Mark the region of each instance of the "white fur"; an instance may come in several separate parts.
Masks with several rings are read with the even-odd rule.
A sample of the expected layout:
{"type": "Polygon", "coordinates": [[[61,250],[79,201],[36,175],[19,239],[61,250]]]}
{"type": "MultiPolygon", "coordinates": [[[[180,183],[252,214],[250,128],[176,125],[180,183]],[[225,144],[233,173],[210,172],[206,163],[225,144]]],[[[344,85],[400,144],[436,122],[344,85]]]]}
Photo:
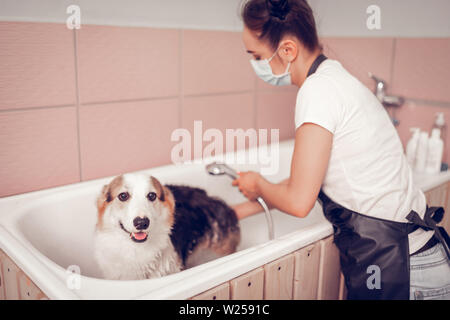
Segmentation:
{"type": "Polygon", "coordinates": [[[182,270],[181,260],[174,248],[170,239],[171,226],[168,221],[171,214],[168,208],[158,199],[152,202],[147,199],[147,193],[156,191],[151,182],[149,174],[123,174],[123,185],[118,193],[126,191],[130,194],[130,198],[123,203],[117,197],[106,207],[101,224],[96,230],[94,247],[95,259],[106,279],[118,279],[125,280],[144,279],[162,276],[182,270]],[[149,218],[148,238],[145,242],[137,243],[131,239],[129,233],[125,232],[119,225],[120,220],[127,231],[137,232],[133,224],[133,219],[138,216],[149,218]]]}

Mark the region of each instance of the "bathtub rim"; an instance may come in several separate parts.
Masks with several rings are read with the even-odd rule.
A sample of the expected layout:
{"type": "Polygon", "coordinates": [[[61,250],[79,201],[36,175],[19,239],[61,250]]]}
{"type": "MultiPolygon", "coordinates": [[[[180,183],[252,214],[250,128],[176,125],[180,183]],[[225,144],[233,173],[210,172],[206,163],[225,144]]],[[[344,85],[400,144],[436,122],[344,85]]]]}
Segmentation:
{"type": "MultiPolygon", "coordinates": [[[[170,275],[160,279],[137,280],[131,281],[116,281],[114,285],[121,283],[118,290],[123,287],[129,286],[129,282],[158,281],[158,286],[153,287],[143,294],[129,295],[128,299],[181,299],[188,298],[205,291],[274,260],[326,237],[332,234],[332,227],[328,222],[324,221],[287,234],[276,239],[237,252],[231,255],[214,260],[176,274],[170,275]],[[252,262],[238,268],[234,267],[232,272],[221,270],[223,263],[232,264],[233,260],[240,262],[239,257],[245,254],[253,258],[252,262]],[[196,277],[201,281],[187,289],[179,284],[185,279],[185,275],[191,277],[196,277]],[[206,280],[202,272],[205,268],[215,270],[222,276],[206,280]],[[169,284],[167,278],[171,276],[169,284]],[[259,254],[263,251],[263,255],[259,254]]],[[[64,194],[77,191],[78,188],[89,188],[102,183],[107,183],[118,174],[114,175],[38,190],[0,198],[0,247],[23,272],[51,299],[95,299],[81,292],[72,291],[65,286],[65,269],[39,251],[23,236],[27,242],[17,238],[11,232],[20,230],[15,225],[23,214],[14,217],[14,213],[25,210],[30,205],[22,200],[33,201],[40,197],[52,195],[56,192],[64,194]],[[45,263],[46,258],[51,263],[45,263]]],[[[415,181],[420,189],[425,192],[446,181],[450,181],[450,170],[433,177],[426,176],[428,180],[426,186],[421,180],[415,181]]],[[[174,166],[183,166],[183,164],[168,164],[160,166],[124,173],[150,173],[156,175],[174,166]]],[[[279,148],[293,148],[294,139],[278,142],[279,148]]],[[[89,281],[88,287],[96,284],[91,282],[113,282],[110,280],[81,276],[89,281]]],[[[215,160],[215,157],[202,159],[201,164],[215,160]]],[[[109,297],[105,299],[126,299],[128,297],[109,297]]],[[[246,152],[250,149],[243,149],[235,152],[246,152]]],[[[104,299],[100,296],[96,299],[104,299]]]]}
{"type": "MultiPolygon", "coordinates": [[[[332,227],[326,220],[318,223],[287,234],[274,239],[229,255],[162,278],[142,280],[109,280],[81,275],[81,280],[87,288],[93,288],[97,285],[106,285],[104,289],[115,287],[116,292],[122,288],[128,290],[130,285],[137,286],[138,293],[130,295],[121,295],[114,294],[107,296],[102,295],[95,297],[82,291],[68,289],[65,285],[67,273],[64,268],[43,254],[26,239],[25,235],[18,230],[18,238],[3,226],[0,226],[0,247],[17,266],[51,299],[187,299],[211,288],[284,256],[332,234],[332,227]],[[187,277],[191,279],[190,285],[183,285],[187,277]],[[3,246],[5,242],[9,242],[13,246],[3,246]],[[231,267],[225,271],[224,267],[231,267]],[[244,255],[247,259],[241,259],[244,255]],[[28,262],[24,265],[22,261],[28,262]],[[143,289],[148,286],[152,288],[143,289]]],[[[319,205],[317,210],[321,210],[319,205]]]]}
{"type": "MultiPolygon", "coordinates": [[[[0,198],[0,249],[51,299],[81,299],[84,295],[69,289],[64,285],[65,269],[41,252],[28,238],[18,224],[21,218],[26,215],[28,210],[34,207],[41,197],[47,200],[53,196],[64,195],[75,193],[82,189],[109,183],[118,173],[114,175],[37,190],[0,198]]],[[[161,282],[161,286],[167,283],[169,276],[171,283],[177,283],[177,278],[183,279],[191,273],[200,273],[204,269],[209,269],[211,265],[226,263],[254,251],[265,247],[268,241],[255,246],[241,250],[231,255],[211,261],[176,274],[166,276],[160,279],[137,280],[131,281],[108,280],[82,275],[81,279],[90,282],[113,282],[127,285],[131,282],[144,281],[161,282]]],[[[163,174],[174,167],[183,168],[185,164],[192,165],[203,165],[217,160],[217,157],[203,157],[199,162],[190,161],[186,163],[170,164],[122,173],[145,173],[157,176],[160,172],[163,174]]],[[[293,150],[294,139],[290,139],[272,143],[269,145],[278,145],[279,150],[293,150]]],[[[228,154],[244,154],[259,147],[255,147],[228,152],[218,157],[224,157],[228,154]]],[[[148,296],[149,292],[131,297],[148,296]]],[[[151,289],[150,297],[155,290],[151,289]]],[[[291,232],[281,237],[290,235],[291,232]]],[[[155,299],[160,299],[154,296],[155,299]]]]}

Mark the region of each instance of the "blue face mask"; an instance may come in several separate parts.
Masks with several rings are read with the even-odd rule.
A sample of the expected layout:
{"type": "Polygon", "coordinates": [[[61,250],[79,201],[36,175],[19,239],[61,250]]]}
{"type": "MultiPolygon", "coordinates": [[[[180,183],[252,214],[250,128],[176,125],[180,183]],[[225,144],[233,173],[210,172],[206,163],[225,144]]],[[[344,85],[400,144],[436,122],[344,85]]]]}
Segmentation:
{"type": "Polygon", "coordinates": [[[271,61],[278,51],[280,49],[278,48],[273,55],[273,56],[268,59],[260,60],[251,59],[250,62],[257,76],[264,81],[270,84],[278,86],[288,85],[292,85],[289,69],[292,62],[289,62],[285,71],[283,74],[277,75],[273,74],[273,72],[269,62],[271,61]]]}

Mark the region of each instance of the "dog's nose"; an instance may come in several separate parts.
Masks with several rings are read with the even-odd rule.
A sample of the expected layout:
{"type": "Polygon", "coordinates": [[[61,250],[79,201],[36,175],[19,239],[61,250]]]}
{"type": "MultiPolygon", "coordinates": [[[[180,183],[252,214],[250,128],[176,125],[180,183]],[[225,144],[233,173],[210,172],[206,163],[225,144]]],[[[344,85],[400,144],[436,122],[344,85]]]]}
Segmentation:
{"type": "Polygon", "coordinates": [[[142,218],[140,217],[136,217],[133,221],[133,223],[137,230],[143,230],[148,228],[150,222],[148,218],[146,217],[142,218]]]}

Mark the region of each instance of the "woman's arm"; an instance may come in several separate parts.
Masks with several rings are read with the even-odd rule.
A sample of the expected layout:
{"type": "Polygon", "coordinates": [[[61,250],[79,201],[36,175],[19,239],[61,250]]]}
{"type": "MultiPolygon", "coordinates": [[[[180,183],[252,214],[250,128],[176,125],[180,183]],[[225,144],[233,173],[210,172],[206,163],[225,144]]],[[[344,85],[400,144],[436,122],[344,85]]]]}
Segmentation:
{"type": "MultiPolygon", "coordinates": [[[[263,210],[260,204],[256,201],[245,201],[247,202],[243,202],[236,205],[231,206],[234,210],[236,213],[237,217],[239,220],[263,211],[263,210]]],[[[271,209],[270,206],[269,209],[271,209]]]]}
{"type": "Polygon", "coordinates": [[[305,217],[313,207],[316,201],[321,186],[326,173],[331,152],[333,138],[333,134],[325,128],[313,123],[305,123],[296,130],[294,151],[291,166],[291,174],[286,184],[272,184],[260,175],[253,172],[246,172],[240,173],[240,177],[233,181],[233,185],[237,185],[246,197],[253,201],[258,196],[262,197],[270,207],[276,208],[289,214],[299,217],[305,217]]]}

